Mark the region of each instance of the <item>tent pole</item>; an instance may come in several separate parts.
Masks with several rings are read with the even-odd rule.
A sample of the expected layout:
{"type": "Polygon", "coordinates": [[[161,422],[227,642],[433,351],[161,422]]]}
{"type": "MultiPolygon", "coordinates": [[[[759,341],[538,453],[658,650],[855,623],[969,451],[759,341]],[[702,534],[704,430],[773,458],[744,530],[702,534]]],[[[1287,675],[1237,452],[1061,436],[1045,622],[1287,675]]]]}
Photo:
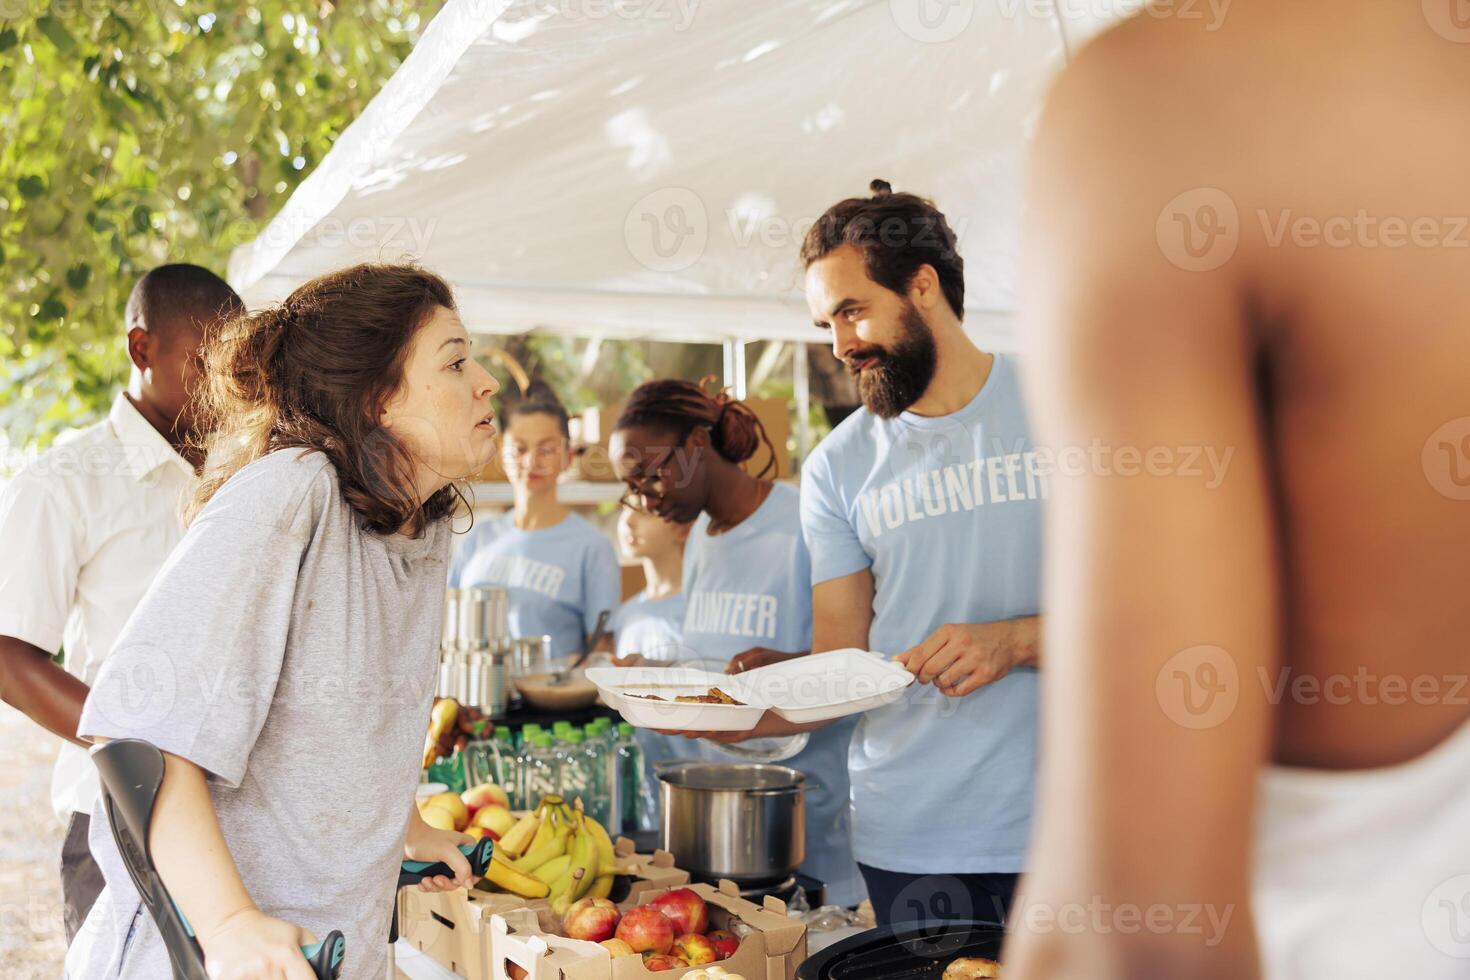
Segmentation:
{"type": "Polygon", "coordinates": [[[731,390],[735,399],[744,400],[747,396],[745,353],[746,341],[732,338],[723,341],[724,360],[723,385],[731,390]]]}
{"type": "Polygon", "coordinates": [[[799,461],[804,462],[811,449],[810,402],[810,390],[808,348],[805,342],[795,341],[793,352],[794,397],[797,420],[797,445],[799,461]]]}

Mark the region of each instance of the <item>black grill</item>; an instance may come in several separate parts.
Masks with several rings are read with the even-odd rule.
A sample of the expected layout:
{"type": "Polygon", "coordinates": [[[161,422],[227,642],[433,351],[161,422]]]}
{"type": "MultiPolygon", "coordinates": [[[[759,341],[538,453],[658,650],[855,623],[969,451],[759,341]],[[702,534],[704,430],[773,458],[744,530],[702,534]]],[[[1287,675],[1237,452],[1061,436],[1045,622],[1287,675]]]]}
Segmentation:
{"type": "Polygon", "coordinates": [[[1005,930],[994,922],[954,921],[924,926],[898,925],[868,931],[841,941],[811,956],[797,970],[797,980],[939,980],[947,963],[958,957],[982,957],[999,961],[1005,930]]]}

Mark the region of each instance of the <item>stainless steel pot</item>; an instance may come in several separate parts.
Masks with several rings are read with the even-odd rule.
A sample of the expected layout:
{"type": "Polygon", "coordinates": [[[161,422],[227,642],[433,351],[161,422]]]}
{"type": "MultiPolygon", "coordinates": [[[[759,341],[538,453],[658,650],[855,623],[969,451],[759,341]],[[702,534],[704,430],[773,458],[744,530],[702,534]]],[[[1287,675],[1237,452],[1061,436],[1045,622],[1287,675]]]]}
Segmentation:
{"type": "Polygon", "coordinates": [[[658,765],[663,819],[663,847],[674,855],[676,864],[698,878],[727,878],[737,882],[760,882],[780,880],[794,873],[804,858],[804,774],[792,768],[770,764],[673,762],[658,765]]]}

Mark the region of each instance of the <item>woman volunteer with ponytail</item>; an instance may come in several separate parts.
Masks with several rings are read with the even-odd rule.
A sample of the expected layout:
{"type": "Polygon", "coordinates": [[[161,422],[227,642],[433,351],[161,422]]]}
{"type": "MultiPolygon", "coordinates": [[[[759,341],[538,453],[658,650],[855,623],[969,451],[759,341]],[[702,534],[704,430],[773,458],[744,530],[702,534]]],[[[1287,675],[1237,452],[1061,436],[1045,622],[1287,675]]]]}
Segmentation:
{"type": "MultiPolygon", "coordinates": [[[[763,427],[749,407],[722,392],[711,396],[701,385],[672,379],[645,383],[632,394],[614,429],[609,449],[614,469],[629,488],[623,503],[678,524],[694,522],[685,549],[683,587],[686,598],[682,660],[735,672],[755,664],[807,653],[811,645],[810,560],[800,531],[798,490],[770,479],[776,457],[763,427]],[[739,465],[754,456],[763,444],[771,458],[756,477],[739,465]]],[[[808,780],[804,873],[826,882],[828,903],[854,906],[865,894],[852,854],[847,761],[848,743],[855,720],[787,739],[764,741],[786,747],[780,761],[804,772],[808,780]]],[[[670,755],[710,754],[730,759],[721,745],[675,738],[670,755]]],[[[748,742],[733,752],[746,759],[758,743],[748,742]]]]}
{"type": "MultiPolygon", "coordinates": [[[[439,277],[409,266],[361,265],[308,281],[278,307],[237,317],[208,339],[203,414],[214,430],[186,532],[129,620],[90,690],[77,733],[95,740],[141,738],[165,752],[165,771],[151,820],[152,863],[201,943],[209,975],[216,980],[310,980],[302,943],[340,928],[346,939],[345,977],[381,977],[398,870],[403,859],[448,862],[469,885],[469,865],[456,847],[470,838],[426,826],[413,807],[427,717],[434,693],[451,515],[462,499],[453,484],[485,465],[494,453],[491,398],[498,385],[474,360],[449,288],[439,277]]],[[[173,975],[164,942],[142,903],[101,813],[94,811],[89,842],[107,884],[68,953],[67,977],[154,980],[173,975]]],[[[429,888],[453,887],[441,876],[429,888]]]]}

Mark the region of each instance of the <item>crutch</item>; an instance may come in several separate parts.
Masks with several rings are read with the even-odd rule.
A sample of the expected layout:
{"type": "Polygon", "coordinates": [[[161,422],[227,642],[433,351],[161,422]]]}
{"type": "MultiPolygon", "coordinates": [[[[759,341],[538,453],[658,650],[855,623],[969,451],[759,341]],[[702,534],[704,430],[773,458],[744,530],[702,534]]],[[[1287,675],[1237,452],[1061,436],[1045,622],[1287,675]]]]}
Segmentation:
{"type": "MultiPolygon", "coordinates": [[[[152,814],[165,769],[163,752],[148,742],[134,739],[118,739],[94,746],[90,753],[99,771],[103,804],[111,830],[128,871],[144,903],[156,923],[168,951],[173,968],[174,980],[208,980],[203,953],[191,927],[169,894],[152,861],[148,838],[152,814]]],[[[333,929],[322,941],[301,948],[319,980],[337,980],[345,953],[345,940],[341,932],[333,929]]]]}

